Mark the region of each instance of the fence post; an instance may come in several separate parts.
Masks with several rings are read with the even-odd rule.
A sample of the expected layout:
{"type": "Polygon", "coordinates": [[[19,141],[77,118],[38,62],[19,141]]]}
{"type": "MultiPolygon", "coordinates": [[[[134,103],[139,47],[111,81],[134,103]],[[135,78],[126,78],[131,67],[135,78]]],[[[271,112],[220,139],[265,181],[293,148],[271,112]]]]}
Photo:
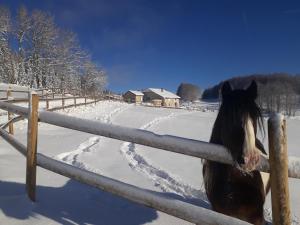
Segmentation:
{"type": "Polygon", "coordinates": [[[273,225],[291,225],[290,208],[289,196],[288,175],[288,168],[287,147],[286,126],[286,122],[281,114],[274,114],[268,121],[268,128],[269,148],[270,160],[269,158],[270,168],[271,194],[272,202],[272,209],[273,225]]]}
{"type": "Polygon", "coordinates": [[[76,95],[74,98],[74,106],[76,107],[77,106],[76,103],[76,95]]]}
{"type": "Polygon", "coordinates": [[[48,94],[46,92],[46,109],[48,110],[49,109],[49,105],[48,94]]]}
{"type": "Polygon", "coordinates": [[[35,201],[36,178],[36,160],[37,144],[38,122],[38,110],[39,98],[37,94],[35,93],[30,93],[29,100],[29,112],[28,123],[27,144],[27,159],[26,180],[26,186],[28,197],[33,201],[35,201]]]}
{"type": "Polygon", "coordinates": [[[62,107],[64,111],[65,100],[64,102],[64,91],[62,91],[62,107]]]}
{"type": "MultiPolygon", "coordinates": [[[[13,135],[14,134],[14,130],[13,123],[9,123],[9,133],[13,135]]],[[[12,97],[12,95],[10,87],[9,88],[7,91],[7,100],[11,99],[12,97]]],[[[8,120],[9,122],[12,118],[13,113],[12,115],[12,113],[8,111],[8,120]]]]}

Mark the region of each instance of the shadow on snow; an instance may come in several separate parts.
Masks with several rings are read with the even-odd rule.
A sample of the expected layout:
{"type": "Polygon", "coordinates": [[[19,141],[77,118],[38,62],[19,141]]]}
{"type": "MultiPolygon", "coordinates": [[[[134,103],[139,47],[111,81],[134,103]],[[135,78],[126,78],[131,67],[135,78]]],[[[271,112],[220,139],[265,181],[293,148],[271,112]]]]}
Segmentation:
{"type": "MultiPolygon", "coordinates": [[[[155,220],[158,216],[156,210],[131,202],[125,199],[75,181],[69,180],[63,187],[55,187],[37,186],[37,202],[33,203],[28,199],[25,190],[25,184],[12,182],[0,181],[0,208],[6,216],[21,220],[40,215],[51,219],[61,224],[71,225],[72,224],[90,224],[117,225],[121,224],[126,225],[138,225],[155,220]]],[[[186,199],[173,193],[158,193],[163,196],[173,198],[208,208],[210,207],[206,202],[199,199],[186,199]]]]}

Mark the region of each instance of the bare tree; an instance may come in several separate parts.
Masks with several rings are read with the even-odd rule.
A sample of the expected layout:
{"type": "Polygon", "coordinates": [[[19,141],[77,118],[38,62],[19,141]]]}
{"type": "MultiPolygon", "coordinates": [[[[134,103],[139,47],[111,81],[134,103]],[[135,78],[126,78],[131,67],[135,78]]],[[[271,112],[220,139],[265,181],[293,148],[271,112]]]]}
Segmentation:
{"type": "Polygon", "coordinates": [[[177,91],[177,95],[181,97],[181,100],[186,101],[194,101],[199,99],[201,95],[201,92],[199,87],[193,84],[185,83],[181,83],[178,88],[177,91]]]}
{"type": "Polygon", "coordinates": [[[80,46],[75,34],[72,32],[59,29],[54,22],[54,18],[50,15],[40,10],[36,10],[30,13],[23,5],[19,9],[14,23],[12,23],[10,12],[7,7],[0,7],[0,77],[4,82],[13,83],[18,83],[32,87],[60,87],[65,90],[69,90],[82,87],[82,82],[85,81],[85,87],[94,92],[98,92],[103,89],[106,83],[106,75],[102,68],[96,66],[88,55],[80,46]],[[11,44],[10,38],[16,41],[17,45],[11,44]]]}
{"type": "Polygon", "coordinates": [[[10,11],[6,7],[2,6],[0,8],[0,74],[2,81],[7,82],[12,82],[12,84],[15,80],[16,74],[16,70],[15,57],[13,53],[10,48],[9,43],[12,30],[11,19],[10,11]]]}
{"type": "Polygon", "coordinates": [[[50,70],[51,63],[54,59],[53,48],[55,41],[57,37],[57,29],[51,16],[39,10],[34,10],[31,16],[31,27],[30,31],[28,35],[29,47],[30,47],[29,52],[30,56],[29,61],[32,73],[32,77],[31,81],[30,86],[35,86],[38,88],[44,86],[46,80],[47,74],[50,70]]]}
{"type": "Polygon", "coordinates": [[[30,18],[27,9],[22,5],[18,10],[16,20],[14,32],[17,41],[18,47],[16,55],[16,56],[18,67],[18,72],[17,83],[22,84],[20,85],[25,85],[29,84],[29,80],[31,79],[29,75],[28,60],[26,52],[26,40],[27,42],[26,37],[28,37],[31,26],[30,21],[31,23],[30,18]]]}
{"type": "Polygon", "coordinates": [[[84,65],[84,70],[85,72],[82,77],[82,84],[84,87],[87,93],[94,94],[100,94],[104,89],[104,87],[106,83],[106,75],[104,71],[96,66],[96,65],[89,61],[87,61],[84,65]]]}
{"type": "Polygon", "coordinates": [[[56,42],[55,47],[55,60],[53,63],[54,73],[51,79],[54,86],[59,86],[65,88],[65,89],[80,88],[80,77],[84,70],[84,63],[89,60],[88,54],[80,48],[80,47],[75,34],[73,32],[60,30],[59,32],[59,36],[56,42]]]}
{"type": "MultiPolygon", "coordinates": [[[[243,88],[247,86],[252,80],[256,80],[258,84],[258,90],[259,94],[257,100],[259,104],[265,111],[270,112],[275,111],[284,113],[288,115],[292,115],[295,114],[295,110],[299,107],[300,85],[300,80],[299,75],[294,76],[286,73],[272,73],[274,74],[260,75],[256,75],[258,74],[248,76],[236,77],[229,79],[232,85],[236,88],[243,88]]],[[[223,82],[211,88],[204,91],[203,96],[205,98],[218,98],[220,88],[223,82]]]]}

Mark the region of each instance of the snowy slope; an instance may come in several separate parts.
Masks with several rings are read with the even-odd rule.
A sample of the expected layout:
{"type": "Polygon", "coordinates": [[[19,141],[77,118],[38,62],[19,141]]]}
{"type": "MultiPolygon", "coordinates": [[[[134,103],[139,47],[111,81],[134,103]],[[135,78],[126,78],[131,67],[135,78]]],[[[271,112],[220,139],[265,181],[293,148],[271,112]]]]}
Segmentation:
{"type": "MultiPolygon", "coordinates": [[[[122,199],[86,186],[42,169],[38,169],[38,203],[29,202],[24,192],[25,162],[23,158],[7,144],[2,141],[0,145],[0,207],[0,224],[134,224],[190,224],[186,222],[157,211],[134,204],[122,199]]],[[[167,195],[209,208],[203,189],[201,159],[181,155],[130,143],[92,135],[44,124],[39,124],[39,151],[67,163],[144,188],[160,192],[167,195]]],[[[208,141],[212,125],[216,116],[216,112],[206,111],[191,111],[180,109],[169,109],[138,106],[114,102],[105,101],[97,104],[69,109],[59,112],[70,115],[115,124],[149,130],[162,134],[167,134],[208,141]]],[[[288,122],[288,143],[291,155],[300,156],[300,152],[297,148],[300,142],[297,132],[300,128],[300,120],[291,118],[288,122]]],[[[300,208],[300,198],[296,191],[300,189],[300,180],[291,180],[290,184],[293,213],[299,216],[300,208]]],[[[26,122],[18,122],[16,136],[25,143],[26,122]]],[[[270,207],[269,202],[265,207],[270,207]]]]}

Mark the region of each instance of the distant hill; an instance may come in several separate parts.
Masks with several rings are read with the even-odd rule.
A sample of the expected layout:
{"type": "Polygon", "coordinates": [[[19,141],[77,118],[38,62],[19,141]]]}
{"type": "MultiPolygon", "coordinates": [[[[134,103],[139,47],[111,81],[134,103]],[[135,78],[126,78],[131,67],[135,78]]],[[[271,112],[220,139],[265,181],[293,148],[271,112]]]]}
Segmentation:
{"type": "MultiPolygon", "coordinates": [[[[299,105],[300,87],[300,75],[293,75],[286,73],[273,73],[271,74],[256,74],[245,76],[234,77],[230,79],[225,80],[230,82],[233,88],[244,88],[248,86],[252,80],[256,81],[258,85],[258,102],[265,110],[270,111],[283,112],[291,116],[299,105]]],[[[212,87],[207,89],[203,91],[202,99],[206,100],[219,98],[219,93],[220,89],[225,81],[223,81],[218,84],[212,87]]]]}

